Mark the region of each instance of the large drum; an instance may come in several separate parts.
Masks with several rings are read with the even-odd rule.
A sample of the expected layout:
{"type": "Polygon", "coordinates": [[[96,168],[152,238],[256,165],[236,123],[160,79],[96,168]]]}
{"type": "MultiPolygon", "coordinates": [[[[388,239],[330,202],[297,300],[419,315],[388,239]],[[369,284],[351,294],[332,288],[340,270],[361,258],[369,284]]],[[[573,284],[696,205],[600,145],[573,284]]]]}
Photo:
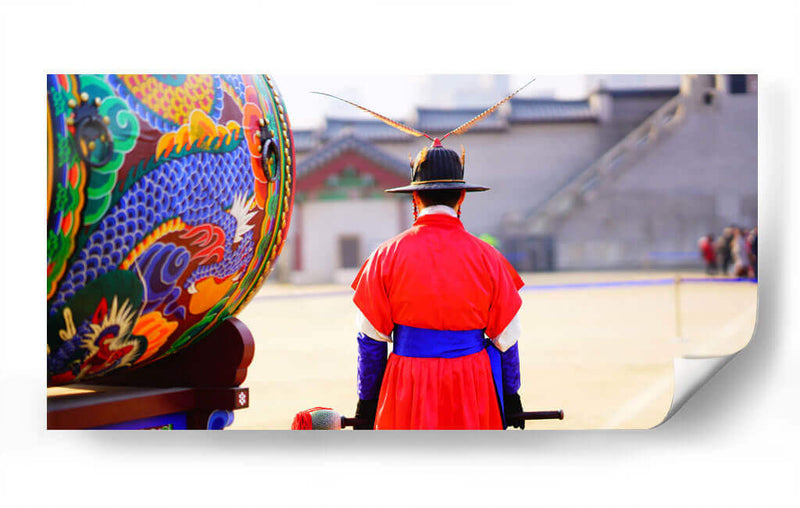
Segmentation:
{"type": "Polygon", "coordinates": [[[293,200],[294,152],[289,122],[277,90],[267,76],[219,75],[48,75],[47,80],[48,177],[47,244],[47,374],[49,386],[97,378],[117,370],[145,365],[178,351],[207,335],[220,321],[237,313],[259,289],[271,270],[287,235],[293,200]]]}

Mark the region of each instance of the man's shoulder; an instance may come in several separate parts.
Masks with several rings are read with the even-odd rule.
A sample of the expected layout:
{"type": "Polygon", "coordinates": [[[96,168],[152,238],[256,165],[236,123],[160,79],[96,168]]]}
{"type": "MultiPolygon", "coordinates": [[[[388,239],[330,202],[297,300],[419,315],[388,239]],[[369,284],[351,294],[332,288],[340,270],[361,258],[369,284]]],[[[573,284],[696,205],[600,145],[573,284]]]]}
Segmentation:
{"type": "Polygon", "coordinates": [[[389,247],[395,245],[412,241],[415,239],[420,232],[420,228],[413,225],[407,229],[388,239],[380,245],[389,247]]]}
{"type": "Polygon", "coordinates": [[[380,243],[371,256],[384,255],[388,253],[392,253],[403,244],[408,242],[414,235],[413,227],[412,227],[392,237],[387,239],[380,243]]]}
{"type": "Polygon", "coordinates": [[[470,244],[474,246],[478,250],[483,253],[487,256],[491,258],[503,258],[503,256],[499,250],[488,242],[473,234],[468,232],[465,232],[468,237],[470,244]]]}
{"type": "Polygon", "coordinates": [[[524,285],[523,281],[516,270],[500,250],[487,242],[474,235],[470,235],[475,249],[479,251],[488,264],[500,272],[508,272],[518,289],[524,285]]]}

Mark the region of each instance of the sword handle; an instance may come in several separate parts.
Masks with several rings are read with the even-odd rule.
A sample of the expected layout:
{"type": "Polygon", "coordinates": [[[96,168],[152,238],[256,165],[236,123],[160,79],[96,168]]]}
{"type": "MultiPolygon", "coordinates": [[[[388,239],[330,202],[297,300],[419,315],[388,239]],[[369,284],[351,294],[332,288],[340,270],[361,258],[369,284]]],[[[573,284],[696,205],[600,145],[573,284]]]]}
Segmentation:
{"type": "Polygon", "coordinates": [[[355,426],[360,424],[364,422],[365,421],[364,419],[356,418],[350,418],[342,416],[341,419],[341,427],[343,428],[351,426],[355,427],[355,426]]]}
{"type": "Polygon", "coordinates": [[[564,411],[561,409],[558,410],[538,411],[518,413],[519,414],[510,415],[509,419],[524,420],[536,420],[553,419],[564,420],[564,411]]]}

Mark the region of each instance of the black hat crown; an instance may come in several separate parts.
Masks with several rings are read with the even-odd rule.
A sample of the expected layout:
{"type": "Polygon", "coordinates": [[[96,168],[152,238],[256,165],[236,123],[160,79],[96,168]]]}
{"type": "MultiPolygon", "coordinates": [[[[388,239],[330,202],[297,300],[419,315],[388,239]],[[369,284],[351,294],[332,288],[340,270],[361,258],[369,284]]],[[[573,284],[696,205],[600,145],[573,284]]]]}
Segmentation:
{"type": "Polygon", "coordinates": [[[434,145],[433,147],[424,149],[419,153],[417,159],[412,166],[412,182],[424,182],[440,180],[445,181],[463,181],[464,171],[460,158],[456,152],[441,146],[434,145]]]}
{"type": "Polygon", "coordinates": [[[467,184],[464,179],[464,153],[460,157],[455,151],[442,146],[440,140],[436,138],[432,146],[423,148],[411,165],[411,185],[385,190],[391,193],[409,193],[420,190],[453,189],[463,189],[467,191],[484,191],[490,189],[486,187],[467,184]]]}

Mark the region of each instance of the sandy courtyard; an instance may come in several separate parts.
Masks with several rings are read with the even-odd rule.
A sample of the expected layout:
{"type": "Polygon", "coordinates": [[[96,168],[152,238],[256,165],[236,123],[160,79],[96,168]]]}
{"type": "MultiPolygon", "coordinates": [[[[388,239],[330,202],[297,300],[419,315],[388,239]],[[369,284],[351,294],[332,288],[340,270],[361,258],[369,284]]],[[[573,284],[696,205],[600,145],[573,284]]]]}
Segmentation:
{"type": "MultiPolygon", "coordinates": [[[[566,413],[563,421],[528,421],[525,429],[649,428],[660,423],[669,409],[673,390],[673,358],[681,356],[718,356],[733,353],[746,346],[753,333],[756,319],[757,285],[749,282],[685,282],[675,285],[676,272],[642,272],[586,272],[522,274],[527,286],[521,291],[523,336],[520,340],[523,408],[528,411],[562,408],[566,413]]],[[[245,384],[251,392],[250,408],[238,411],[231,429],[288,429],[296,411],[316,406],[329,406],[350,417],[356,406],[356,311],[348,286],[294,286],[267,284],[238,317],[252,329],[257,348],[245,384]]],[[[698,273],[682,273],[682,277],[704,277],[698,273]]]]}

